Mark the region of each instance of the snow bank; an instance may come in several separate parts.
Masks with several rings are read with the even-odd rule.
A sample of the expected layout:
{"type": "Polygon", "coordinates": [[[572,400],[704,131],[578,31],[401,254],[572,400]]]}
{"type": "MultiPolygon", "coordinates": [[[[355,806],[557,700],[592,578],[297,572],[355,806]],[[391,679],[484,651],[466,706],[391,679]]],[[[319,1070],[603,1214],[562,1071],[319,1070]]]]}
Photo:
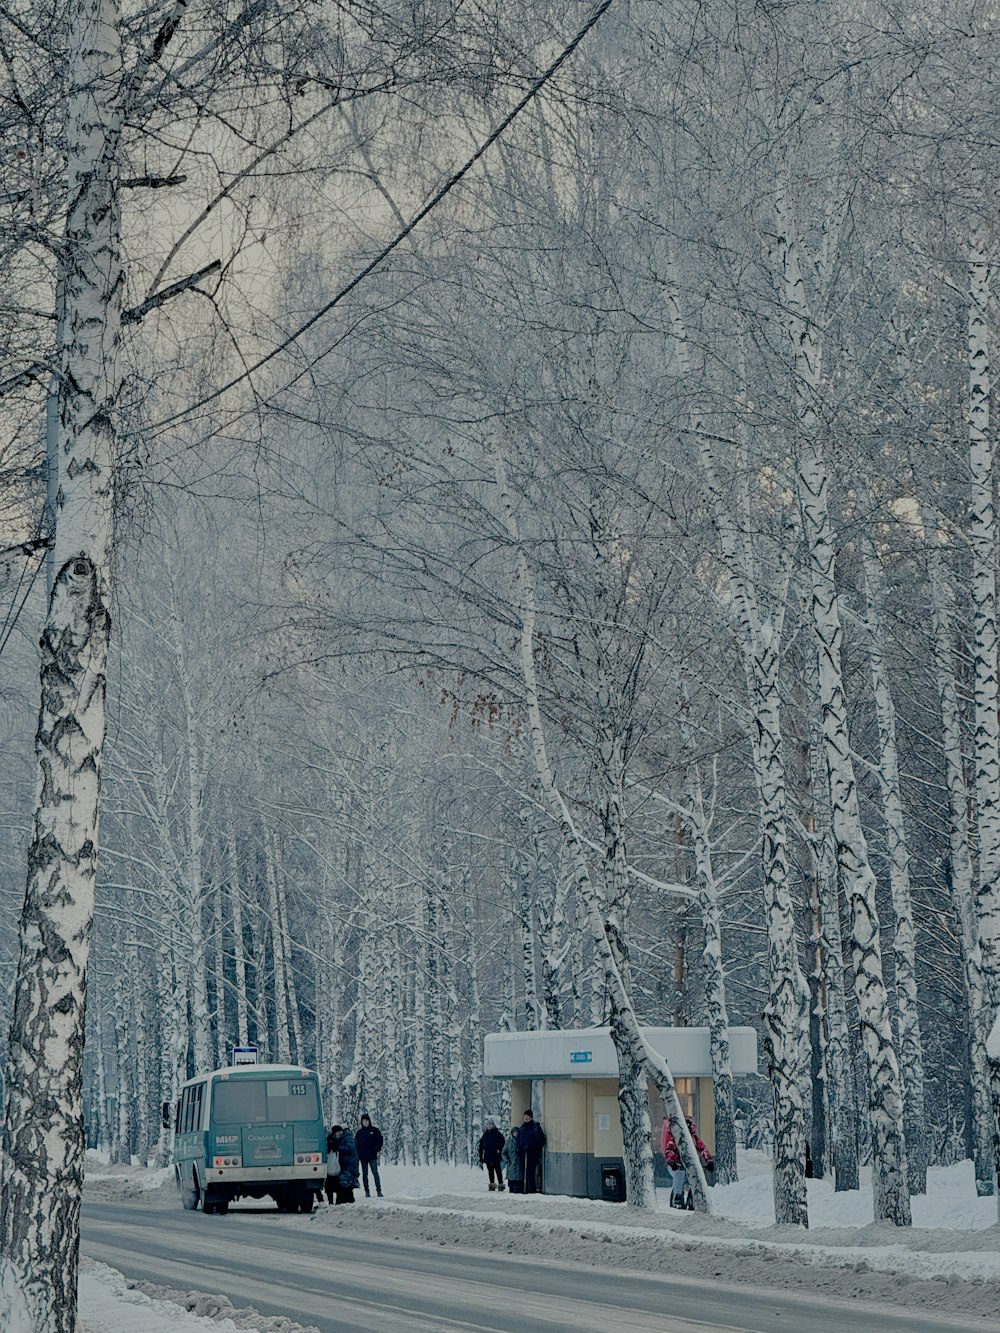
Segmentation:
{"type": "Polygon", "coordinates": [[[225,1296],[194,1292],[182,1292],[148,1283],[132,1283],[116,1270],[85,1258],[81,1262],[79,1289],[80,1333],[241,1333],[320,1333],[313,1327],[305,1327],[286,1318],[261,1315],[256,1310],[235,1308],[225,1296]]]}
{"type": "Polygon", "coordinates": [[[123,1165],[109,1166],[94,1158],[88,1153],[85,1163],[84,1187],[88,1194],[95,1198],[116,1199],[163,1197],[177,1197],[173,1166],[161,1168],[149,1168],[136,1165],[123,1165]]]}
{"type": "MultiPolygon", "coordinates": [[[[997,1199],[976,1196],[973,1163],[967,1160],[952,1166],[929,1168],[927,1194],[912,1199],[914,1227],[964,1231],[989,1228],[997,1223],[997,1199]]],[[[770,1159],[760,1151],[739,1151],[740,1181],[730,1186],[713,1188],[710,1195],[716,1216],[759,1228],[774,1226],[770,1159]]],[[[417,1200],[442,1195],[480,1197],[488,1194],[485,1174],[476,1169],[443,1165],[424,1167],[387,1165],[381,1171],[385,1195],[402,1200],[417,1200]]],[[[837,1193],[831,1180],[807,1181],[810,1228],[859,1228],[873,1223],[874,1216],[870,1168],[863,1170],[860,1190],[837,1193]]],[[[675,1219],[685,1216],[669,1209],[667,1191],[657,1191],[658,1209],[675,1219]]],[[[604,1205],[597,1201],[571,1200],[572,1206],[585,1209],[608,1207],[622,1211],[620,1205],[604,1205]]]]}
{"type": "Polygon", "coordinates": [[[214,1333],[238,1333],[237,1325],[229,1319],[218,1320],[210,1325],[196,1315],[186,1313],[173,1302],[155,1299],[130,1287],[122,1274],[102,1264],[84,1259],[81,1263],[79,1286],[80,1333],[205,1333],[210,1326],[214,1333]]]}
{"type": "MultiPolygon", "coordinates": [[[[971,1161],[929,1171],[927,1195],[913,1199],[914,1227],[906,1230],[874,1223],[870,1171],[859,1190],[837,1194],[829,1181],[809,1181],[810,1230],[775,1226],[769,1160],[761,1152],[740,1153],[740,1182],[710,1191],[715,1213],[709,1217],[670,1209],[666,1190],[658,1192],[656,1213],[638,1212],[615,1204],[552,1195],[528,1196],[488,1193],[485,1177],[476,1170],[453,1167],[387,1167],[382,1171],[386,1200],[360,1200],[366,1210],[414,1212],[454,1219],[457,1227],[474,1220],[502,1233],[528,1228],[539,1237],[553,1237],[544,1252],[558,1257],[560,1235],[627,1243],[655,1242],[665,1250],[710,1248],[717,1254],[721,1251],[855,1271],[893,1274],[910,1278],[1000,1281],[1000,1229],[996,1225],[996,1199],[977,1197],[971,1161]]],[[[319,1226],[330,1225],[322,1213],[316,1220],[319,1226]]]]}

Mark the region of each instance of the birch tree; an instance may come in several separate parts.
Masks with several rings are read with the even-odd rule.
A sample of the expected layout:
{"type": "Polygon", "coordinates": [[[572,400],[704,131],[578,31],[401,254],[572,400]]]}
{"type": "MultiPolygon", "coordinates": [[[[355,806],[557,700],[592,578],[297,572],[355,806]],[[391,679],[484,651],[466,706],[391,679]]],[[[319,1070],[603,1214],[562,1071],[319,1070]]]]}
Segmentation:
{"type": "Polygon", "coordinates": [[[895,977],[899,1052],[903,1081],[909,1188],[912,1194],[926,1194],[927,1153],[925,1135],[924,1067],[917,993],[916,944],[910,884],[910,855],[903,809],[896,730],[896,715],[889,680],[883,623],[884,579],[880,560],[869,530],[860,537],[867,596],[866,616],[869,639],[869,656],[879,738],[880,761],[879,774],[885,818],[891,899],[893,904],[895,977]]]}
{"type": "Polygon", "coordinates": [[[86,982],[97,863],[99,786],[105,725],[104,707],[108,648],[114,423],[121,380],[120,347],[123,282],[120,251],[119,144],[127,103],[120,84],[122,56],[115,0],[80,0],[71,25],[66,126],[68,183],[59,404],[59,487],[53,554],[53,585],[41,648],[41,704],[37,737],[38,795],[22,922],[15,1005],[9,1039],[0,1212],[0,1324],[19,1333],[73,1333],[76,1323],[79,1217],[83,1154],[81,1070],[86,982]]]}

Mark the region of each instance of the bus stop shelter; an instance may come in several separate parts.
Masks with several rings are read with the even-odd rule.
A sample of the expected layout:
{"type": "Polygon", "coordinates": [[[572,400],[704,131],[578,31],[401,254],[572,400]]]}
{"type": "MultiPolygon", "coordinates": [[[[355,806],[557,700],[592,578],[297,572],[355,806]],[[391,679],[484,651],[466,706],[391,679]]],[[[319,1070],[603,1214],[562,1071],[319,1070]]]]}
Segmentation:
{"type": "MultiPolygon", "coordinates": [[[[618,1061],[608,1027],[585,1029],[495,1033],[485,1037],[484,1074],[494,1079],[509,1081],[512,1121],[518,1125],[529,1106],[543,1125],[547,1138],[543,1170],[545,1192],[600,1199],[616,1196],[608,1181],[621,1181],[620,1198],[624,1198],[623,1138],[618,1102],[618,1061]]],[[[707,1146],[714,1151],[715,1136],[713,1084],[708,1028],[645,1027],[641,1030],[652,1048],[668,1060],[685,1114],[693,1117],[707,1146]]],[[[729,1028],[730,1055],[734,1075],[757,1074],[757,1035],[752,1027],[729,1028]]],[[[655,1086],[648,1084],[654,1156],[659,1177],[665,1173],[659,1150],[664,1108],[655,1086]]]]}

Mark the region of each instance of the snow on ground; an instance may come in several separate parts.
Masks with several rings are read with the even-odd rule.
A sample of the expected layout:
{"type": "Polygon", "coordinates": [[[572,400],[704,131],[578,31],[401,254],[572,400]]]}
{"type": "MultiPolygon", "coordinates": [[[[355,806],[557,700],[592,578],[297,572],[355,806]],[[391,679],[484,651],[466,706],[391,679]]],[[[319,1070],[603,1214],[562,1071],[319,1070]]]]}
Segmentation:
{"type": "Polygon", "coordinates": [[[167,1197],[176,1197],[176,1188],[173,1167],[149,1168],[137,1165],[107,1165],[88,1151],[84,1168],[87,1194],[94,1198],[123,1199],[158,1196],[167,1197]]]}
{"type": "Polygon", "coordinates": [[[829,1181],[808,1181],[810,1230],[775,1226],[769,1160],[760,1152],[740,1153],[740,1182],[711,1191],[715,1214],[710,1217],[670,1209],[667,1191],[658,1191],[658,1212],[635,1212],[621,1205],[552,1195],[528,1196],[489,1193],[484,1174],[465,1167],[385,1167],[382,1173],[386,1200],[361,1200],[371,1209],[401,1208],[491,1224],[498,1228],[530,1228],[540,1236],[571,1233],[616,1241],[655,1241],[667,1248],[703,1246],[732,1253],[765,1254],[806,1264],[926,1278],[1000,1281],[1000,1239],[996,1198],[977,1198],[971,1162],[929,1170],[928,1195],[913,1199],[914,1225],[910,1230],[874,1223],[870,1172],[865,1174],[861,1190],[837,1194],[829,1181]]]}
{"type": "Polygon", "coordinates": [[[79,1285],[79,1333],[319,1333],[314,1327],[307,1328],[286,1318],[261,1315],[253,1309],[236,1309],[225,1296],[193,1292],[183,1292],[149,1283],[131,1283],[117,1270],[84,1257],[81,1261],[79,1285]]]}
{"type": "MultiPolygon", "coordinates": [[[[976,1194],[973,1162],[967,1160],[952,1166],[928,1168],[928,1194],[912,1198],[913,1225],[917,1228],[968,1230],[997,1225],[997,1201],[995,1197],[979,1198],[976,1194]]],[[[739,1153],[740,1180],[736,1184],[714,1190],[713,1202],[719,1215],[756,1225],[774,1225],[770,1159],[762,1152],[739,1153]]],[[[810,1227],[861,1227],[873,1222],[873,1205],[870,1167],[862,1170],[861,1190],[836,1193],[831,1180],[811,1180],[807,1182],[810,1227]]]]}
{"type": "MultiPolygon", "coordinates": [[[[709,1216],[669,1209],[666,1192],[659,1192],[657,1212],[637,1212],[621,1205],[554,1195],[528,1196],[488,1193],[485,1173],[468,1167],[384,1165],[381,1172],[385,1199],[366,1199],[359,1189],[356,1209],[321,1207],[311,1219],[289,1219],[292,1224],[398,1232],[403,1218],[428,1220],[439,1242],[507,1249],[530,1233],[532,1254],[538,1258],[578,1257],[579,1242],[605,1242],[648,1271],[658,1271],[669,1254],[671,1267],[703,1253],[721,1279],[735,1280],[749,1264],[757,1276],[745,1278],[766,1285],[781,1260],[825,1270],[824,1287],[846,1298],[857,1294],[851,1284],[889,1283],[876,1297],[891,1300],[899,1285],[919,1279],[945,1284],[932,1296],[944,1308],[958,1296],[954,1283],[964,1284],[963,1306],[992,1314],[999,1304],[994,1283],[1000,1283],[1000,1229],[995,1198],[977,1199],[971,1162],[929,1170],[928,1196],[913,1199],[914,1227],[907,1230],[873,1222],[870,1175],[859,1191],[836,1194],[828,1181],[809,1181],[810,1230],[774,1226],[769,1160],[761,1153],[740,1153],[740,1182],[711,1192],[715,1213],[709,1216]]],[[[183,1309],[199,1309],[196,1293],[169,1293],[177,1303],[164,1306],[162,1289],[143,1284],[154,1300],[143,1298],[110,1269],[97,1281],[98,1264],[81,1279],[81,1315],[86,1333],[165,1333],[169,1330],[230,1330],[236,1327],[225,1314],[238,1316],[238,1328],[275,1328],[257,1321],[251,1312],[216,1310],[214,1322],[198,1321],[183,1309]]],[[[171,1171],[107,1165],[88,1159],[86,1189],[93,1198],[142,1198],[154,1206],[179,1207],[171,1171]]]]}
{"type": "Polygon", "coordinates": [[[82,1333],[203,1333],[210,1328],[217,1333],[238,1333],[237,1325],[227,1318],[209,1324],[202,1318],[185,1312],[175,1303],[163,1300],[157,1300],[128,1287],[122,1274],[105,1265],[82,1259],[79,1285],[79,1313],[82,1333]]]}
{"type": "MultiPolygon", "coordinates": [[[[973,1162],[965,1161],[953,1166],[929,1168],[927,1195],[912,1198],[914,1228],[966,1231],[997,1225],[997,1199],[976,1197],[973,1162]]],[[[710,1193],[716,1216],[756,1228],[774,1227],[774,1215],[770,1159],[760,1151],[739,1151],[740,1180],[734,1185],[714,1188],[710,1193]]],[[[476,1169],[446,1166],[400,1167],[390,1165],[381,1169],[385,1193],[401,1200],[416,1200],[442,1194],[482,1196],[487,1190],[485,1174],[476,1169]]],[[[810,1225],[812,1229],[833,1227],[860,1228],[873,1223],[873,1205],[870,1168],[863,1169],[861,1190],[836,1193],[831,1180],[807,1181],[810,1225]]],[[[668,1191],[657,1190],[658,1208],[676,1221],[684,1216],[669,1208],[668,1191]]],[[[572,1200],[572,1206],[610,1208],[613,1214],[625,1211],[618,1205],[605,1205],[596,1201],[572,1200]]]]}

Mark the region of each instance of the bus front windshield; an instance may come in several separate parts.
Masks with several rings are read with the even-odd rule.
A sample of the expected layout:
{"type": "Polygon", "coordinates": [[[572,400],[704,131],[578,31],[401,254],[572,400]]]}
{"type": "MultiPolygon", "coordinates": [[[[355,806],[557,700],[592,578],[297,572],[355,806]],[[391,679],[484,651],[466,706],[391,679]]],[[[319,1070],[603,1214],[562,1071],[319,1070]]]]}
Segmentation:
{"type": "Polygon", "coordinates": [[[219,1124],[244,1124],[301,1121],[314,1121],[320,1117],[315,1080],[277,1079],[240,1079],[215,1082],[214,1089],[212,1120],[219,1124]]]}

